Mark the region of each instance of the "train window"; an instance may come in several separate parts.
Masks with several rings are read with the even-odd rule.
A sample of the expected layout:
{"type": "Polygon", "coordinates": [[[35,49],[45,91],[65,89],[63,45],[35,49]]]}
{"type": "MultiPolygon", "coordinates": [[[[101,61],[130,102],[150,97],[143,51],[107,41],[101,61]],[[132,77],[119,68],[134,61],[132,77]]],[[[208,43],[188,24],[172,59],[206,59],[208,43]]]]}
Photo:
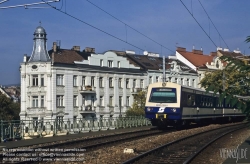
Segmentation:
{"type": "Polygon", "coordinates": [[[195,96],[193,95],[187,95],[187,105],[190,106],[195,106],[195,96]]]}
{"type": "Polygon", "coordinates": [[[213,100],[214,99],[210,98],[210,105],[212,108],[213,104],[213,100]]]}
{"type": "Polygon", "coordinates": [[[206,98],[206,106],[210,106],[210,99],[208,98],[206,98]]]}
{"type": "Polygon", "coordinates": [[[204,98],[202,96],[201,99],[200,105],[203,106],[204,106],[204,98]]]}
{"type": "Polygon", "coordinates": [[[152,88],[151,94],[149,100],[149,102],[164,103],[175,103],[177,102],[176,93],[176,89],[174,88],[163,88],[165,89],[157,88],[152,88]]]}

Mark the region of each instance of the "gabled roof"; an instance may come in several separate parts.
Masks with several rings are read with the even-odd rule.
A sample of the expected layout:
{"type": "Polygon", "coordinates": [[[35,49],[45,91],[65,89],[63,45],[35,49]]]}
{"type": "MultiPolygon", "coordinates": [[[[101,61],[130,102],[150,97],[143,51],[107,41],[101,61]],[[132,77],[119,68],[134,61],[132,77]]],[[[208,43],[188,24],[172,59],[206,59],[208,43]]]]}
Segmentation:
{"type": "Polygon", "coordinates": [[[207,63],[211,64],[209,63],[213,62],[213,60],[214,56],[206,55],[205,56],[201,50],[194,50],[191,52],[186,51],[186,49],[184,48],[180,48],[178,47],[176,51],[180,54],[191,63],[196,67],[202,68],[206,68],[206,63],[207,63]]]}

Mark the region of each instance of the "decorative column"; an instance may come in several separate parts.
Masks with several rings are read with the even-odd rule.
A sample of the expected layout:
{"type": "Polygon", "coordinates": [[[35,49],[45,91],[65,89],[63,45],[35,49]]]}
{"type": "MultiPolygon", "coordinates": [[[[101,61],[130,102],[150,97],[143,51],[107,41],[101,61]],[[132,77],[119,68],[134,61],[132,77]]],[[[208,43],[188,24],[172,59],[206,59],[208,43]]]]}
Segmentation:
{"type": "MultiPolygon", "coordinates": [[[[26,87],[26,76],[27,75],[23,74],[21,76],[21,109],[20,116],[21,118],[19,119],[23,120],[25,119],[26,111],[26,98],[27,94],[26,87]]],[[[29,78],[28,79],[29,81],[29,78]]]]}
{"type": "Polygon", "coordinates": [[[119,104],[119,92],[118,83],[118,79],[117,75],[114,75],[114,80],[113,78],[114,82],[113,80],[114,84],[114,113],[116,117],[116,113],[120,113],[118,112],[119,110],[119,106],[118,108],[119,104]]]}

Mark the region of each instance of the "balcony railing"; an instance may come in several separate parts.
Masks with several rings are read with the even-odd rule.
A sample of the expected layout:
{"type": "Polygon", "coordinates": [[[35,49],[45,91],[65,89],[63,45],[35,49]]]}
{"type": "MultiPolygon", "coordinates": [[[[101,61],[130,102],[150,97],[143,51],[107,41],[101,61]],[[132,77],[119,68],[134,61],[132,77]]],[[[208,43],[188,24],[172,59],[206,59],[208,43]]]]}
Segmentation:
{"type": "Polygon", "coordinates": [[[82,106],[80,111],[78,112],[81,113],[96,113],[95,108],[94,106],[88,106],[90,105],[86,106],[82,106]]]}
{"type": "Polygon", "coordinates": [[[82,86],[80,89],[80,93],[90,94],[94,94],[97,92],[93,89],[95,88],[91,86],[82,86]]]}

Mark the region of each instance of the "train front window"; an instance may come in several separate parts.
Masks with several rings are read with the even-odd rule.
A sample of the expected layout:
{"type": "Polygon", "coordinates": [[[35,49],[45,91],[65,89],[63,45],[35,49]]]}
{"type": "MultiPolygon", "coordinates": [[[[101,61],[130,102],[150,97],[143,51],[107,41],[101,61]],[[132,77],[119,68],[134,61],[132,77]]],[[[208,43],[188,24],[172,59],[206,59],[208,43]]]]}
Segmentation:
{"type": "Polygon", "coordinates": [[[152,88],[151,93],[149,100],[149,102],[162,103],[175,103],[177,102],[176,95],[176,89],[174,88],[152,88]]]}

